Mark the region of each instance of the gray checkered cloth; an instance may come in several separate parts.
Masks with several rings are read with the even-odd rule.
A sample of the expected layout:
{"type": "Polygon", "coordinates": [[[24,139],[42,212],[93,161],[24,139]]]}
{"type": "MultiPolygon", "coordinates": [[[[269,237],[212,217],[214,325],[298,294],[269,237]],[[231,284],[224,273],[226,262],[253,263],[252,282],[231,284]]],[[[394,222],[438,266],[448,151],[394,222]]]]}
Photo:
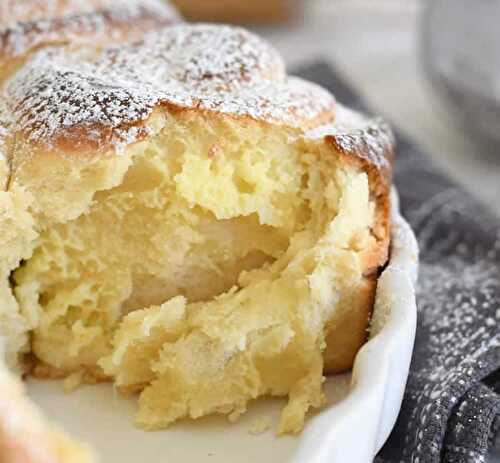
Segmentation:
{"type": "MultiPolygon", "coordinates": [[[[429,156],[422,153],[416,145],[396,130],[397,149],[395,180],[400,195],[402,211],[411,224],[417,236],[421,252],[418,297],[418,323],[415,347],[403,404],[394,431],[376,459],[377,463],[485,462],[500,425],[500,297],[500,222],[476,200],[449,179],[434,166],[429,156]]],[[[325,64],[317,63],[303,68],[298,74],[330,89],[339,101],[359,110],[368,111],[363,102],[343,80],[325,64]]]]}

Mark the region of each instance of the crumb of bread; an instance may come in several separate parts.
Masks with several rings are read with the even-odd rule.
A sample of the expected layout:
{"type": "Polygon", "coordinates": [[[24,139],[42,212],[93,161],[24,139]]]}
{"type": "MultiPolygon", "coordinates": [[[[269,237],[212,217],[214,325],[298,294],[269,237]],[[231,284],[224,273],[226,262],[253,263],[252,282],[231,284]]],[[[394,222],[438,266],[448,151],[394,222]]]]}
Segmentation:
{"type": "Polygon", "coordinates": [[[249,430],[249,433],[254,435],[258,435],[263,433],[267,431],[271,426],[271,421],[269,417],[265,416],[258,416],[253,422],[249,430]]]}
{"type": "Polygon", "coordinates": [[[69,393],[74,391],[82,384],[84,379],[84,375],[82,371],[78,371],[71,374],[64,379],[63,384],[63,389],[65,393],[69,393]]]}
{"type": "Polygon", "coordinates": [[[334,313],[351,310],[364,284],[364,252],[373,245],[374,206],[370,198],[367,175],[350,164],[342,164],[336,156],[322,152],[324,142],[301,139],[292,129],[192,112],[163,113],[152,137],[129,148],[122,156],[101,156],[81,163],[60,159],[53,164],[55,181],[50,191],[41,190],[35,199],[37,214],[44,209],[45,228],[39,231],[23,264],[13,273],[14,291],[21,313],[29,315],[34,355],[61,371],[102,370],[121,391],[141,391],[137,423],[148,430],[164,427],[183,417],[196,418],[217,412],[235,420],[246,411],[248,401],[264,395],[288,396],[278,429],[281,433],[299,433],[309,410],[323,406],[325,330],[334,313]]]}

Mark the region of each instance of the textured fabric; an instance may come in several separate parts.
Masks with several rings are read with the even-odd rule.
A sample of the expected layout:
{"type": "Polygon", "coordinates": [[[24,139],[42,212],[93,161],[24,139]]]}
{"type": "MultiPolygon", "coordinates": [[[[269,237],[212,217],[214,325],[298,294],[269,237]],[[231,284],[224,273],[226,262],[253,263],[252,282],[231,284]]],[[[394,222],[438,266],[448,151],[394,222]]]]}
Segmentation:
{"type": "Polygon", "coordinates": [[[493,424],[500,411],[500,397],[493,391],[484,384],[480,383],[467,391],[457,408],[451,416],[445,439],[444,460],[451,462],[480,462],[485,461],[484,456],[484,449],[488,447],[493,424]],[[482,416],[479,421],[476,416],[482,416]]]}
{"type": "MultiPolygon", "coordinates": [[[[396,130],[397,154],[395,181],[400,194],[402,210],[417,235],[421,252],[421,263],[419,275],[417,336],[409,377],[400,415],[391,436],[376,459],[377,463],[485,462],[489,446],[494,440],[493,431],[499,428],[500,392],[498,377],[494,372],[500,368],[500,224],[493,215],[460,187],[451,181],[434,166],[430,157],[423,154],[418,147],[396,130]]],[[[319,63],[303,68],[300,74],[329,88],[341,102],[364,111],[368,110],[361,99],[326,65],[319,63]]]]}

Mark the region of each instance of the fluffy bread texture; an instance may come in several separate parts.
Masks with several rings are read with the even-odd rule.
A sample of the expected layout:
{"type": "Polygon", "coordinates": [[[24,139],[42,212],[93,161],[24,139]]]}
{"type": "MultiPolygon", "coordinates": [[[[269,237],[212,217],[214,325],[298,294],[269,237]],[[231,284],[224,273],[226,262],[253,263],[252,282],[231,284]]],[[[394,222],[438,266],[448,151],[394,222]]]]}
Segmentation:
{"type": "MultiPolygon", "coordinates": [[[[12,130],[13,117],[12,110],[6,103],[3,88],[0,100],[0,234],[0,247],[0,364],[0,461],[11,463],[87,463],[94,460],[92,453],[70,439],[53,425],[47,424],[37,409],[24,395],[24,389],[20,381],[6,368],[4,357],[11,369],[18,373],[26,371],[30,363],[24,359],[24,355],[29,349],[29,324],[25,315],[20,313],[18,304],[13,297],[10,278],[12,264],[30,256],[30,242],[38,236],[31,216],[26,213],[33,199],[21,188],[9,189],[9,183],[15,135],[12,130]]],[[[128,0],[124,1],[94,0],[5,0],[0,3],[0,84],[2,84],[39,50],[51,46],[64,47],[68,49],[87,46],[92,50],[114,43],[119,43],[141,38],[145,33],[180,21],[180,17],[166,0],[128,0]]]]}
{"type": "MultiPolygon", "coordinates": [[[[120,158],[98,159],[100,175],[109,187],[96,193],[84,205],[76,198],[61,199],[74,219],[48,227],[38,237],[31,257],[13,274],[14,292],[22,313],[31,314],[33,352],[39,360],[67,374],[83,368],[94,372],[100,365],[119,387],[139,388],[151,384],[141,396],[140,424],[156,428],[186,414],[195,417],[218,411],[238,415],[248,400],[264,394],[297,395],[289,409],[302,405],[293,424],[284,416],[282,430],[299,431],[307,408],[320,405],[325,327],[335,312],[358,310],[357,297],[366,291],[365,265],[377,243],[370,230],[375,218],[366,174],[332,157],[322,156],[316,142],[290,141],[294,134],[248,121],[244,124],[230,119],[190,112],[166,113],[159,133],[124,153],[120,158]],[[84,213],[75,212],[70,205],[86,208],[84,213]],[[186,405],[170,417],[171,409],[182,405],[186,405]]],[[[65,190],[48,192],[51,198],[69,194],[65,190]]],[[[90,167],[88,161],[81,165],[80,179],[90,167]]],[[[368,317],[364,313],[360,332],[363,337],[368,317]]],[[[362,310],[369,310],[370,304],[363,301],[362,310]]],[[[70,170],[77,172],[74,161],[70,170]]]]}
{"type": "Polygon", "coordinates": [[[0,141],[6,154],[5,191],[1,192],[0,240],[1,286],[0,331],[7,340],[7,359],[12,368],[23,368],[27,353],[35,359],[34,374],[54,378],[81,372],[89,380],[112,380],[122,392],[140,391],[138,424],[148,429],[163,428],[177,419],[219,413],[236,420],[252,399],[264,395],[289,396],[278,431],[291,434],[301,430],[308,410],[323,405],[323,372],[348,370],[365,337],[380,267],[386,262],[388,253],[392,139],[389,129],[380,121],[369,121],[337,104],[326,91],[306,82],[286,76],[281,59],[272,48],[244,30],[227,27],[181,25],[148,35],[142,42],[79,54],[70,50],[41,50],[4,84],[4,134],[0,141]]]}
{"type": "Polygon", "coordinates": [[[288,129],[277,129],[251,121],[243,123],[221,116],[182,111],[162,114],[158,134],[128,149],[120,156],[64,161],[39,157],[14,175],[33,193],[38,208],[58,202],[56,222],[39,231],[30,245],[30,256],[12,275],[14,296],[32,334],[31,349],[51,374],[64,375],[83,369],[88,374],[112,378],[121,389],[142,390],[139,423],[147,428],[160,427],[184,415],[196,417],[215,412],[237,416],[251,399],[263,394],[290,395],[290,403],[282,416],[282,432],[300,431],[307,408],[322,404],[323,357],[326,339],[331,370],[349,368],[355,353],[363,341],[374,291],[373,260],[386,257],[371,229],[375,228],[375,203],[370,198],[368,174],[334,156],[326,156],[327,142],[303,139],[288,129]],[[66,182],[37,191],[39,161],[66,182]],[[348,314],[354,317],[342,331],[336,325],[348,314]],[[78,188],[65,188],[74,176],[78,188]],[[92,187],[81,190],[83,180],[92,187]],[[63,209],[68,219],[59,219],[63,209]]]}

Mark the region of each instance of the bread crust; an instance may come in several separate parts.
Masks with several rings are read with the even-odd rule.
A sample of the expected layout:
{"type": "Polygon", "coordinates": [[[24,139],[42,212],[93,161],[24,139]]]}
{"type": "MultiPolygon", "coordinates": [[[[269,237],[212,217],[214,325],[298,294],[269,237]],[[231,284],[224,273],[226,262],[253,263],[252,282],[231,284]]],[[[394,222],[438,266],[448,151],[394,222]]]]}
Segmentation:
{"type": "MultiPolygon", "coordinates": [[[[40,379],[48,379],[52,380],[57,379],[63,379],[75,372],[64,370],[40,361],[41,360],[36,360],[32,371],[30,372],[33,377],[40,379]]],[[[82,373],[81,378],[81,382],[89,384],[96,384],[106,382],[111,382],[112,378],[108,377],[103,373],[102,369],[96,366],[87,366],[82,368],[76,373],[82,373]]]]}
{"type": "Polygon", "coordinates": [[[0,82],[5,80],[21,67],[31,54],[40,49],[52,46],[70,46],[77,47],[88,46],[93,48],[106,46],[115,43],[137,40],[150,31],[179,22],[181,19],[176,10],[160,0],[132,0],[128,2],[104,0],[95,0],[84,3],[72,0],[54,0],[43,2],[35,0],[19,1],[9,0],[1,4],[0,19],[0,82]]]}
{"type": "Polygon", "coordinates": [[[189,20],[198,21],[238,23],[240,24],[247,23],[274,23],[283,21],[290,18],[298,8],[296,0],[255,0],[251,2],[242,2],[238,0],[205,0],[201,2],[194,0],[174,0],[175,4],[189,20]]]}
{"type": "Polygon", "coordinates": [[[335,101],[328,92],[311,83],[287,76],[282,59],[269,45],[242,29],[220,26],[198,25],[180,25],[166,28],[135,44],[109,48],[91,56],[81,51],[44,51],[36,53],[5,87],[5,97],[16,122],[14,130],[19,138],[28,141],[22,150],[36,152],[40,150],[60,151],[68,156],[84,156],[89,153],[102,154],[112,150],[119,152],[126,146],[146,137],[155,114],[162,109],[170,111],[188,109],[224,114],[230,117],[245,118],[307,130],[333,121],[335,114],[335,101]]]}
{"type": "Polygon", "coordinates": [[[341,373],[349,370],[352,366],[356,355],[359,350],[366,341],[368,332],[368,327],[371,316],[376,291],[377,281],[375,277],[366,278],[348,307],[343,307],[336,311],[326,327],[326,341],[327,345],[323,355],[325,364],[324,369],[326,373],[331,374],[341,373]]]}
{"type": "MultiPolygon", "coordinates": [[[[359,295],[352,303],[351,310],[344,310],[336,313],[328,325],[326,336],[327,347],[324,356],[326,373],[331,374],[342,372],[351,369],[356,353],[366,340],[376,289],[377,278],[388,258],[390,239],[390,188],[392,180],[392,168],[394,157],[394,147],[392,134],[387,124],[380,120],[363,120],[361,126],[353,127],[349,133],[334,133],[323,135],[314,142],[320,144],[324,156],[336,156],[344,163],[359,169],[368,175],[371,198],[375,205],[375,219],[371,233],[374,238],[373,245],[364,252],[363,259],[365,281],[359,291],[359,295]]],[[[37,171],[46,163],[53,164],[60,155],[66,162],[86,162],[92,151],[81,151],[69,156],[64,144],[58,146],[58,151],[40,151],[34,156],[30,156],[27,162],[20,162],[13,178],[29,188],[29,179],[33,177],[33,169],[37,171]]],[[[229,117],[238,119],[242,124],[269,124],[264,121],[257,121],[251,118],[232,115],[214,114],[210,117],[229,117]]],[[[142,126],[144,130],[144,138],[153,131],[153,127],[158,124],[157,119],[164,117],[157,113],[142,126]]],[[[169,104],[168,111],[196,112],[201,110],[180,108],[169,104]]],[[[52,371],[49,377],[56,373],[58,377],[69,374],[52,371]]],[[[33,190],[34,195],[38,195],[37,191],[33,190]]],[[[105,156],[116,156],[109,153],[105,156]]]]}
{"type": "Polygon", "coordinates": [[[18,0],[4,0],[0,6],[0,28],[14,27],[21,23],[34,23],[45,20],[45,21],[72,15],[94,13],[107,10],[111,12],[114,10],[118,15],[124,6],[128,6],[152,9],[157,8],[160,15],[165,14],[165,2],[159,2],[156,0],[140,0],[139,2],[126,0],[86,0],[82,2],[81,0],[23,0],[22,2],[18,0]]]}
{"type": "Polygon", "coordinates": [[[348,370],[352,367],[356,354],[366,340],[375,297],[378,276],[388,259],[391,236],[390,229],[390,216],[391,210],[390,191],[392,180],[394,157],[394,138],[388,125],[381,120],[372,120],[350,133],[326,135],[325,142],[333,148],[336,155],[367,173],[369,181],[371,199],[375,205],[375,217],[371,233],[375,239],[372,247],[364,253],[364,275],[366,276],[363,288],[352,303],[351,310],[336,313],[327,327],[326,340],[327,346],[324,356],[326,373],[333,374],[348,370]]]}
{"type": "MultiPolygon", "coordinates": [[[[92,166],[102,160],[112,160],[107,169],[126,170],[126,157],[119,155],[161,130],[166,118],[177,112],[205,113],[207,117],[233,118],[241,124],[257,124],[284,127],[293,139],[312,144],[324,156],[331,156],[367,174],[372,202],[375,206],[375,217],[371,232],[374,244],[362,254],[364,279],[354,297],[333,315],[326,329],[325,373],[336,373],[350,368],[357,352],[365,340],[376,289],[377,276],[388,258],[390,238],[390,190],[394,152],[391,131],[383,121],[354,117],[356,123],[344,125],[345,113],[328,92],[312,84],[287,76],[281,58],[268,46],[243,30],[216,26],[173,26],[132,45],[124,45],[90,53],[82,53],[71,48],[34,52],[34,49],[55,43],[85,45],[93,34],[84,35],[79,29],[67,30],[65,20],[52,23],[55,41],[42,36],[35,46],[26,48],[18,57],[2,53],[0,59],[6,59],[6,75],[10,75],[21,64],[25,65],[4,86],[0,110],[4,105],[7,122],[0,121],[0,150],[7,161],[0,165],[0,176],[7,191],[21,186],[33,196],[34,208],[47,226],[63,212],[48,201],[42,204],[44,196],[49,197],[47,186],[55,177],[55,171],[87,164],[92,166]],[[71,40],[72,33],[83,37],[80,42],[71,40]]],[[[60,377],[68,373],[38,364],[33,373],[40,377],[60,377]]],[[[115,26],[120,41],[130,37],[119,22],[110,19],[104,37],[115,26]]],[[[144,16],[145,23],[137,22],[143,32],[164,23],[144,16]]],[[[60,183],[70,192],[73,185],[61,174],[60,183]]],[[[87,377],[102,380],[108,379],[91,370],[87,377]]]]}
{"type": "MultiPolygon", "coordinates": [[[[390,190],[394,154],[392,133],[386,123],[378,119],[370,120],[357,116],[355,123],[341,129],[346,110],[328,100],[310,119],[298,119],[295,126],[288,125],[291,136],[301,137],[318,146],[323,156],[336,156],[340,161],[366,173],[368,177],[371,198],[376,207],[374,225],[371,231],[375,243],[363,253],[364,273],[368,278],[374,278],[387,260],[390,240],[390,190]]],[[[270,125],[275,124],[264,117],[260,119],[248,114],[226,113],[201,107],[187,107],[168,101],[159,100],[148,117],[123,124],[116,127],[97,124],[78,124],[55,134],[49,139],[30,141],[29,132],[18,135],[18,142],[12,160],[11,182],[21,184],[30,189],[35,197],[42,197],[39,190],[40,180],[34,173],[40,171],[46,163],[50,165],[93,162],[97,158],[120,157],[113,148],[115,133],[134,129],[134,144],[153,135],[163,126],[166,117],[179,112],[203,113],[208,117],[216,117],[236,119],[242,124],[253,124],[270,125]]],[[[325,371],[331,373],[345,370],[351,366],[356,352],[365,341],[376,285],[367,286],[364,309],[354,307],[350,314],[344,314],[342,322],[333,320],[332,325],[340,325],[346,333],[352,333],[350,350],[340,336],[336,341],[336,329],[327,338],[328,351],[339,350],[332,361],[328,354],[325,358],[325,371]]]]}

